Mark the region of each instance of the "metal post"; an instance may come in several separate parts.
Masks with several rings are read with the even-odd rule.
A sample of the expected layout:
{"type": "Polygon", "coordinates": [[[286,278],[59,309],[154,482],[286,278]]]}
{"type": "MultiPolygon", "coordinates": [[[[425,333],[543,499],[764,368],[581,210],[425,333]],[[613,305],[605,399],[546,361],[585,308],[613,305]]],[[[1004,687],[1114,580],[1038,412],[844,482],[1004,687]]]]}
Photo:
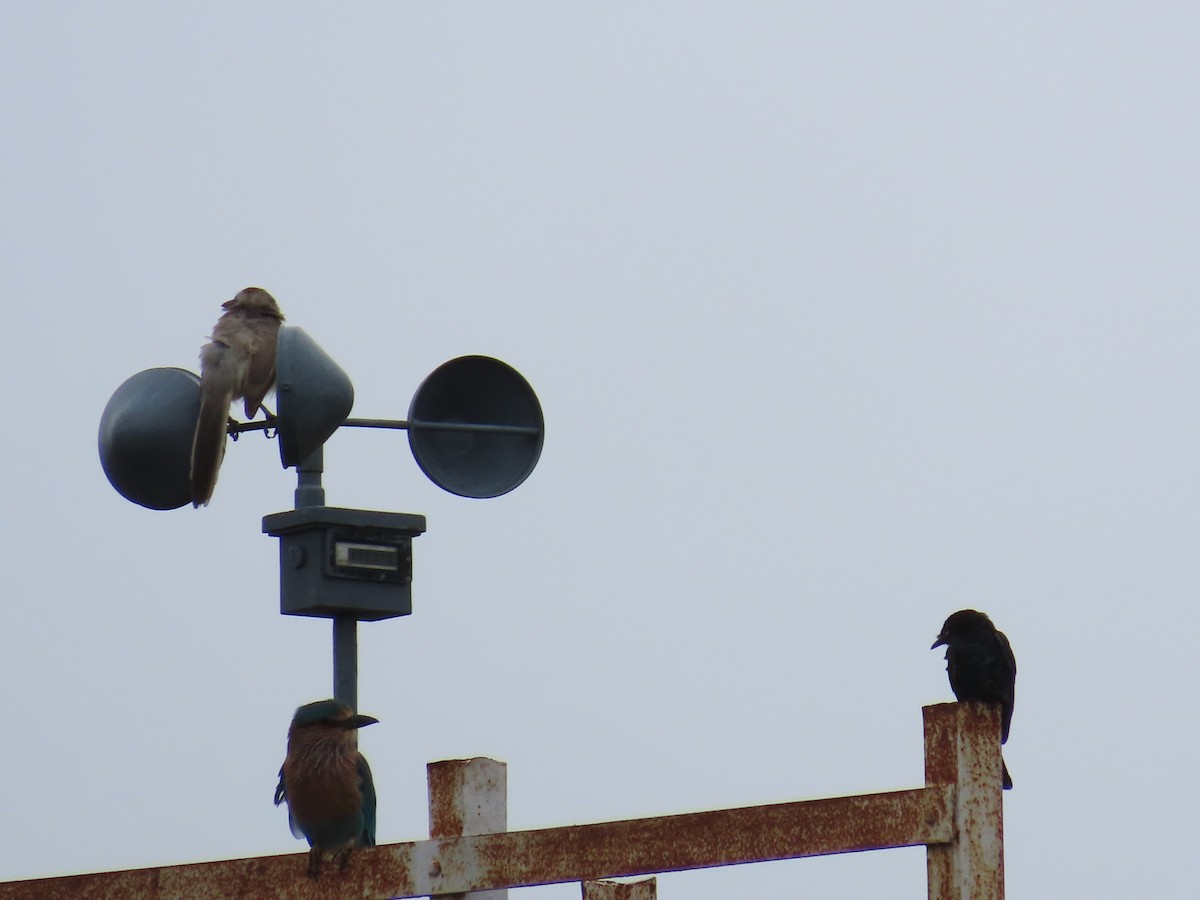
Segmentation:
{"type": "Polygon", "coordinates": [[[982,703],[947,703],[923,707],[925,739],[926,786],[955,784],[954,818],[955,837],[952,843],[928,844],[927,850],[928,900],[1004,900],[1003,822],[999,707],[982,703]]]}
{"type": "MultiPolygon", "coordinates": [[[[505,763],[487,758],[475,758],[462,760],[444,760],[427,764],[430,836],[434,839],[467,835],[502,833],[507,831],[507,791],[505,763]]],[[[508,889],[448,894],[443,896],[449,900],[508,900],[508,889]]]]}
{"type": "Polygon", "coordinates": [[[319,446],[297,467],[297,486],[294,493],[295,509],[325,505],[325,494],[322,484],[323,462],[323,447],[319,446]]]}
{"type": "Polygon", "coordinates": [[[334,698],[348,704],[352,709],[357,710],[357,675],[358,671],[357,636],[357,620],[351,616],[334,616],[333,620],[333,692],[334,698]]]}
{"type": "Polygon", "coordinates": [[[652,877],[634,882],[594,881],[588,881],[582,882],[582,894],[583,900],[657,900],[656,879],[652,877]]]}
{"type": "MultiPolygon", "coordinates": [[[[333,654],[333,696],[357,711],[357,620],[349,616],[335,616],[332,620],[333,654]]],[[[325,492],[322,484],[323,462],[323,446],[318,446],[297,468],[297,485],[294,495],[296,509],[325,506],[325,492]]]]}

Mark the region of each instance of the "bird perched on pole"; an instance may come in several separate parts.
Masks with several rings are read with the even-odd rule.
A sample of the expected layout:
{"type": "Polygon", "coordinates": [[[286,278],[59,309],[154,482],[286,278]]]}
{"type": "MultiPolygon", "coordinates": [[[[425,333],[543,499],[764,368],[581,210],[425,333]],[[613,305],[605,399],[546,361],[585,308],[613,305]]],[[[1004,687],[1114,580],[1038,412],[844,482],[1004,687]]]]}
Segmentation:
{"type": "MultiPolygon", "coordinates": [[[[981,701],[999,705],[1001,709],[1001,744],[1007,742],[1014,705],[1016,666],[1014,655],[1007,637],[997,629],[987,615],[976,610],[966,609],[955,612],[948,617],[931,649],[945,645],[948,679],[958,701],[981,701]]],[[[1002,757],[1003,789],[1012,789],[1013,783],[1002,757]]]]}
{"type": "Polygon", "coordinates": [[[230,404],[237,399],[243,399],[247,419],[256,414],[276,378],[276,352],[278,331],[284,318],[274,298],[266,291],[257,287],[248,287],[221,305],[225,311],[214,327],[210,341],[201,348],[200,410],[194,435],[190,474],[193,506],[208,505],[224,455],[230,404]]]}
{"type": "Polygon", "coordinates": [[[347,704],[330,699],[306,704],[297,709],[289,726],[287,751],[274,797],[275,806],[287,801],[292,834],[308,839],[310,847],[308,874],[311,879],[319,877],[323,853],[328,851],[344,871],[353,847],[375,846],[376,814],[376,795],[369,765],[357,748],[356,729],[378,722],[374,717],[355,714],[347,704]]]}

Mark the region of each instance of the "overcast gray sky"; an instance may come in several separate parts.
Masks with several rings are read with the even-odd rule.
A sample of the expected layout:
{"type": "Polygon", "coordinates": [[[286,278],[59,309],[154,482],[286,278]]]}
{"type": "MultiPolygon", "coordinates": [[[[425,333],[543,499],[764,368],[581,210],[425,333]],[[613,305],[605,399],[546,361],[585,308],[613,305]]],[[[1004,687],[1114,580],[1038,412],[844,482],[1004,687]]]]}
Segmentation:
{"type": "MultiPolygon", "coordinates": [[[[500,356],[527,376],[543,403],[548,431],[540,466],[519,490],[490,502],[457,499],[424,480],[399,433],[340,431],[326,445],[328,503],[427,515],[430,530],[415,543],[414,615],[361,628],[361,708],[382,720],[362,736],[379,787],[382,843],[426,836],[425,762],[485,754],[509,763],[510,828],[527,828],[919,786],[922,781],[921,705],[951,699],[940,653],[927,650],[947,613],[983,608],[1010,637],[1021,669],[1007,760],[1017,786],[1005,798],[1009,896],[1190,896],[1195,887],[1197,566],[1197,24],[1196,7],[1181,3],[639,3],[209,4],[10,4],[0,31],[5,334],[3,479],[7,713],[0,748],[0,880],[301,851],[271,797],[293,707],[330,694],[329,624],[278,615],[277,543],[259,532],[261,516],[291,507],[294,476],[258,434],[231,445],[211,507],[154,513],[124,501],[103,478],[95,446],[100,411],[126,376],[155,365],[191,367],[226,298],[259,284],[352,376],[358,416],[402,417],[421,378],[443,361],[469,352],[500,356]]],[[[924,896],[924,851],[916,849],[660,876],[661,898],[924,896]]],[[[578,897],[577,886],[530,889],[536,900],[578,897]]]]}

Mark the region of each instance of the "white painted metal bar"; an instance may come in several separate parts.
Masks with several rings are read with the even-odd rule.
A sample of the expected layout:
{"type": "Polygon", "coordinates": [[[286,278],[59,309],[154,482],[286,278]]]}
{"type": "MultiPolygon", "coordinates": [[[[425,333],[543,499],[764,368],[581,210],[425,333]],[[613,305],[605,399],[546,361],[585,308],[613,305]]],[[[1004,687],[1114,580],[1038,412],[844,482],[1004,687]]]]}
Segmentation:
{"type": "MultiPolygon", "coordinates": [[[[507,832],[507,791],[505,763],[486,758],[474,758],[461,760],[446,760],[427,764],[430,836],[434,839],[507,832]]],[[[505,889],[449,894],[447,900],[507,900],[509,892],[505,889]]]]}

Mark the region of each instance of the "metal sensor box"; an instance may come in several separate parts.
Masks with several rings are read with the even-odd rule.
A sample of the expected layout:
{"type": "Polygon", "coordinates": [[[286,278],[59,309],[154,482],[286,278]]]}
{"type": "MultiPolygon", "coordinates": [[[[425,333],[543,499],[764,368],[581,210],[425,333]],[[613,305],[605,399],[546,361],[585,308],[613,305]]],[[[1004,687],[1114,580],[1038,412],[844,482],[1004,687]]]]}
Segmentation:
{"type": "Polygon", "coordinates": [[[422,515],[315,506],[265,516],[261,527],[264,533],[280,538],[280,608],[282,614],[324,617],[344,616],[371,621],[411,614],[412,538],[426,531],[426,519],[422,515]]]}

